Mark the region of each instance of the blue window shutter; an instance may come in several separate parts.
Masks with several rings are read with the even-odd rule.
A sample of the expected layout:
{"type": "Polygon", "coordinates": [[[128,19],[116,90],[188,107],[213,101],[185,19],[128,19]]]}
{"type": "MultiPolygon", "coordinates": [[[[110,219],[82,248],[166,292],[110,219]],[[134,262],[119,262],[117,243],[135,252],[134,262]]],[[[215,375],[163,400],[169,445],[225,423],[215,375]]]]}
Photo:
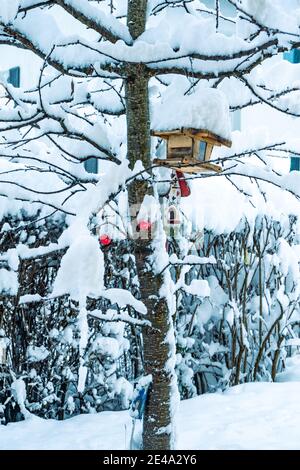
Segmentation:
{"type": "MultiPolygon", "coordinates": [[[[292,63],[296,64],[300,63],[300,49],[294,49],[288,52],[285,52],[283,56],[285,60],[287,60],[292,63]]],[[[300,171],[300,157],[296,156],[291,156],[290,159],[290,171],[300,171]]]]}
{"type": "Polygon", "coordinates": [[[285,52],[283,55],[284,59],[287,60],[292,63],[300,63],[300,50],[298,49],[294,49],[288,52],[285,52]]]}
{"type": "Polygon", "coordinates": [[[294,54],[294,63],[300,63],[300,51],[299,49],[295,49],[293,50],[294,54]]]}
{"type": "Polygon", "coordinates": [[[283,57],[286,60],[292,63],[294,63],[294,51],[290,51],[288,52],[284,52],[283,57]]]}
{"type": "Polygon", "coordinates": [[[298,157],[292,156],[290,159],[290,171],[300,171],[300,158],[298,157]]]}
{"type": "Polygon", "coordinates": [[[98,173],[98,160],[95,158],[91,158],[87,160],[84,163],[85,170],[89,173],[94,173],[94,174],[98,173]]]}
{"type": "Polygon", "coordinates": [[[20,66],[9,69],[9,74],[8,83],[9,83],[15,87],[19,88],[20,86],[20,66]]]}

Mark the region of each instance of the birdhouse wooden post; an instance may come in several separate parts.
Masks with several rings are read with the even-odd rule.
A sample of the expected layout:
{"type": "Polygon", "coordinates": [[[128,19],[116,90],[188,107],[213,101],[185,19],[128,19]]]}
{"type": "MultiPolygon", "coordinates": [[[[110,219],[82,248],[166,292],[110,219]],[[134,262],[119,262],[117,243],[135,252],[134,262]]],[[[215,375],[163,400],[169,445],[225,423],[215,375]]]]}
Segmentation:
{"type": "Polygon", "coordinates": [[[192,128],[182,128],[178,129],[164,131],[156,130],[152,130],[151,135],[167,140],[167,152],[166,159],[155,159],[153,163],[174,169],[179,170],[185,173],[216,172],[221,172],[221,167],[210,162],[212,151],[214,146],[219,146],[224,145],[231,148],[231,141],[223,138],[207,130],[192,128]]]}

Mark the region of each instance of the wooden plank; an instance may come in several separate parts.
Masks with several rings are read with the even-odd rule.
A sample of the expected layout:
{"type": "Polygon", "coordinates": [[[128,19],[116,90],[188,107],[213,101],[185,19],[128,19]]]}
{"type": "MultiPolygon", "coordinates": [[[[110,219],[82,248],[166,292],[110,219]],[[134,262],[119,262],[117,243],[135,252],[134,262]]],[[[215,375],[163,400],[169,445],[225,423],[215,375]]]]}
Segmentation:
{"type": "Polygon", "coordinates": [[[193,140],[192,139],[192,138],[183,134],[178,134],[180,135],[175,134],[177,135],[173,135],[169,136],[168,143],[168,147],[176,148],[177,147],[192,147],[193,140]]]}
{"type": "Polygon", "coordinates": [[[204,173],[208,172],[221,173],[223,169],[219,166],[213,164],[207,163],[197,165],[193,166],[181,166],[180,168],[176,168],[178,169],[184,173],[195,173],[193,174],[200,173],[204,173]]]}
{"type": "Polygon", "coordinates": [[[178,147],[176,148],[172,148],[168,149],[168,158],[191,158],[192,156],[192,147],[178,147]]]}
{"type": "MultiPolygon", "coordinates": [[[[205,155],[205,162],[209,162],[209,160],[210,160],[213,148],[213,144],[206,142],[207,144],[205,155]]],[[[198,162],[199,160],[198,159],[199,153],[199,149],[200,141],[195,141],[194,148],[193,159],[198,162]]]]}
{"type": "Polygon", "coordinates": [[[213,145],[209,143],[208,142],[207,147],[205,158],[205,161],[208,162],[210,161],[211,156],[213,148],[213,145]]]}
{"type": "Polygon", "coordinates": [[[182,171],[184,173],[191,173],[212,172],[216,172],[218,173],[222,172],[222,168],[220,166],[213,164],[209,162],[204,162],[200,163],[196,161],[189,161],[188,163],[184,163],[179,161],[162,160],[158,159],[154,159],[153,162],[155,165],[159,165],[182,171]]]}

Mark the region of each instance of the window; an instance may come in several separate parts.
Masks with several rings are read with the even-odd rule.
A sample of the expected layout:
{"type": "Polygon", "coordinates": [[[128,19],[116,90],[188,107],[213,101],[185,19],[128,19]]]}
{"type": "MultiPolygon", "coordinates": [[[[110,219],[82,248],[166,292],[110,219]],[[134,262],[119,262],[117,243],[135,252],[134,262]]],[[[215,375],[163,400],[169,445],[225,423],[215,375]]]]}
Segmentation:
{"type": "Polygon", "coordinates": [[[207,143],[203,141],[200,141],[199,145],[199,149],[198,160],[203,161],[205,161],[205,157],[206,153],[207,143]]]}

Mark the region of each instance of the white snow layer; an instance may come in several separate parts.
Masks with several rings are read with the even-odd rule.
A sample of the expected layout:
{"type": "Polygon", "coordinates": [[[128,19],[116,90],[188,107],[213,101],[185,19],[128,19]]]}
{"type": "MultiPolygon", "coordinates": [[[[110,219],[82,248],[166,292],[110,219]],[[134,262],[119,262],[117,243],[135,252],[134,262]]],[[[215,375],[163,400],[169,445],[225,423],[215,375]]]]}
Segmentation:
{"type": "MultiPolygon", "coordinates": [[[[264,383],[260,382],[236,386],[224,393],[207,394],[181,402],[177,419],[178,435],[177,449],[202,449],[300,449],[300,412],[299,405],[300,383],[264,383]]],[[[0,427],[0,449],[86,449],[91,450],[112,449],[128,449],[131,431],[131,419],[128,412],[106,412],[96,414],[81,415],[64,421],[46,420],[32,416],[24,421],[0,427]]]]}
{"type": "Polygon", "coordinates": [[[24,418],[28,418],[32,415],[30,413],[26,408],[25,404],[26,398],[26,387],[24,381],[20,378],[13,381],[11,387],[13,395],[15,399],[19,406],[24,418]]]}
{"type": "Polygon", "coordinates": [[[26,352],[27,360],[30,362],[36,362],[45,360],[48,356],[50,352],[44,347],[46,346],[35,346],[33,345],[28,347],[26,352]]]}
{"type": "Polygon", "coordinates": [[[185,285],[184,288],[186,292],[196,296],[203,297],[209,297],[210,295],[210,288],[207,280],[203,280],[193,279],[190,284],[191,285],[185,285]]]}
{"type": "Polygon", "coordinates": [[[54,283],[53,295],[61,295],[68,292],[72,298],[79,301],[89,295],[99,295],[103,287],[104,264],[103,255],[100,249],[97,239],[87,234],[79,235],[77,240],[72,244],[62,259],[59,271],[54,283]]]}
{"type": "MultiPolygon", "coordinates": [[[[289,32],[296,31],[299,27],[300,9],[290,5],[285,8],[287,1],[277,0],[242,0],[242,8],[248,13],[256,19],[259,23],[269,27],[277,28],[280,30],[285,31],[287,28],[289,32]]],[[[298,8],[300,4],[296,4],[298,8]]]]}
{"type": "Polygon", "coordinates": [[[19,0],[1,0],[0,16],[0,20],[7,24],[11,23],[13,21],[17,14],[19,6],[19,0]]]}
{"type": "Polygon", "coordinates": [[[113,34],[128,42],[132,41],[128,28],[119,21],[111,14],[106,14],[98,8],[97,9],[97,4],[94,6],[89,3],[88,0],[65,0],[65,3],[77,11],[82,13],[88,18],[103,26],[113,34]]]}
{"type": "Polygon", "coordinates": [[[106,290],[101,293],[102,296],[111,301],[112,304],[116,303],[121,308],[125,307],[128,305],[132,306],[136,311],[144,315],[148,312],[145,306],[141,301],[136,299],[130,292],[123,289],[116,288],[112,288],[106,290]]]}

